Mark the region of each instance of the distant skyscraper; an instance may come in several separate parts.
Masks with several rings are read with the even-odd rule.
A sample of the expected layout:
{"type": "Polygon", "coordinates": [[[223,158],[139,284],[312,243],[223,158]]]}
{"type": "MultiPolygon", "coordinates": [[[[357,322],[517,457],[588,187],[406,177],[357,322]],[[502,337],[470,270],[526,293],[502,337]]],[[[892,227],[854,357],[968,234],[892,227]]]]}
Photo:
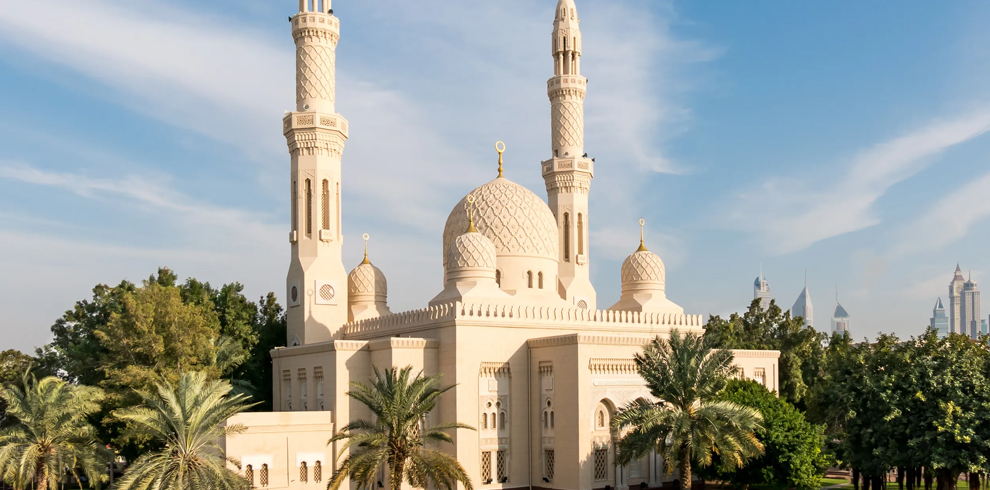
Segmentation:
{"type": "Polygon", "coordinates": [[[837,294],[836,296],[836,306],[831,321],[832,332],[841,334],[849,331],[850,316],[843,307],[839,304],[837,294]]]}
{"type": "Polygon", "coordinates": [[[933,316],[930,321],[931,328],[937,331],[939,336],[943,338],[948,336],[949,330],[949,321],[940,298],[939,297],[933,309],[933,316]]]}
{"type": "Polygon", "coordinates": [[[981,320],[981,332],[983,335],[987,335],[990,331],[988,331],[988,324],[987,320],[981,320]]]}
{"type": "Polygon", "coordinates": [[[973,281],[970,273],[970,278],[963,285],[960,304],[960,317],[961,333],[968,335],[972,338],[977,338],[981,332],[981,295],[977,283],[973,281]]]}
{"type": "Polygon", "coordinates": [[[961,299],[963,288],[965,281],[958,263],[953,278],[949,285],[949,331],[953,333],[967,333],[965,328],[961,321],[961,299]]]}
{"type": "Polygon", "coordinates": [[[756,279],[754,283],[754,299],[760,299],[760,307],[765,311],[769,306],[771,298],[771,293],[769,285],[763,276],[761,266],[760,274],[756,279]]]}
{"type": "Polygon", "coordinates": [[[805,287],[799,295],[792,308],[792,317],[800,316],[804,318],[804,325],[814,328],[813,310],[813,306],[807,286],[807,277],[805,277],[805,287]]]}

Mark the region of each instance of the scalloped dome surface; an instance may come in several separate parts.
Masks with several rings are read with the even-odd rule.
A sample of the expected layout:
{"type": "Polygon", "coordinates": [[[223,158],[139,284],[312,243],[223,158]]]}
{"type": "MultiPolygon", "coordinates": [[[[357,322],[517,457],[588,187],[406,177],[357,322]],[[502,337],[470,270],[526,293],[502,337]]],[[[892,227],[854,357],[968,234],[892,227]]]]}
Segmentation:
{"type": "Polygon", "coordinates": [[[448,251],[446,262],[448,269],[459,268],[475,268],[496,269],[496,251],[493,242],[480,233],[463,233],[456,237],[448,251]]]}
{"type": "Polygon", "coordinates": [[[621,267],[621,281],[623,284],[641,282],[651,282],[665,284],[665,268],[663,263],[659,256],[649,251],[637,251],[626,258],[621,267]]]}
{"type": "Polygon", "coordinates": [[[362,263],[353,269],[348,276],[348,290],[349,294],[370,294],[387,295],[387,284],[385,276],[380,269],[369,263],[367,264],[362,263]]]}
{"type": "MultiPolygon", "coordinates": [[[[546,203],[535,194],[524,187],[504,178],[498,178],[475,189],[469,194],[475,197],[474,223],[476,228],[492,242],[498,255],[514,255],[533,256],[558,260],[558,237],[556,220],[546,203]]],[[[465,197],[461,199],[448,216],[443,234],[443,251],[447,251],[456,237],[463,234],[468,227],[468,205],[465,197]]],[[[444,253],[445,266],[447,257],[444,253]]]]}

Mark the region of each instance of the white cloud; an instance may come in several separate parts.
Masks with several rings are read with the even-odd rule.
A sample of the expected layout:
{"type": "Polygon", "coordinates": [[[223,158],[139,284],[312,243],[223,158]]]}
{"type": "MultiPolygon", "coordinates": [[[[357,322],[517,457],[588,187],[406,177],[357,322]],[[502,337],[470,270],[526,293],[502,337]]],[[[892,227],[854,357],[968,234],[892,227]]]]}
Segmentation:
{"type": "Polygon", "coordinates": [[[990,172],[979,178],[953,190],[937,201],[922,215],[905,229],[893,250],[895,254],[900,255],[936,249],[954,242],[966,236],[973,225],[978,223],[990,216],[990,172]]]}
{"type": "Polygon", "coordinates": [[[770,178],[758,189],[748,191],[739,196],[740,203],[730,215],[731,222],[725,224],[735,229],[756,230],[762,234],[766,245],[773,253],[784,254],[800,251],[819,241],[872,226],[881,221],[874,209],[874,204],[891,187],[915,174],[932,163],[937,155],[954,146],[980,136],[990,130],[990,109],[949,120],[937,120],[927,126],[864,150],[852,158],[845,173],[836,179],[818,175],[812,180],[770,178]]]}

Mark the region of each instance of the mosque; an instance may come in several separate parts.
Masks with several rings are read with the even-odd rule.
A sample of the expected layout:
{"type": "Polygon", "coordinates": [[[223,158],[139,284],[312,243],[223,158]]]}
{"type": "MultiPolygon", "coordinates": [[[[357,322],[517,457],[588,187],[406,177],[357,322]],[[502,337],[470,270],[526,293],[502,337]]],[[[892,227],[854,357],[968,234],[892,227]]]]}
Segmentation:
{"type": "MultiPolygon", "coordinates": [[[[658,454],[626,466],[614,466],[614,434],[609,419],[617,409],[638,398],[652,399],[632,360],[650,339],[673,331],[703,333],[704,316],[686,313],[667,297],[664,262],[641,239],[621,266],[621,297],[615,304],[602,308],[590,279],[591,258],[589,197],[596,164],[584,151],[584,102],[588,80],[581,75],[582,38],[574,0],[559,0],[554,14],[551,44],[553,75],[547,82],[552,139],[548,158],[536,166],[546,182],[547,201],[502,175],[502,143],[496,145],[500,167],[496,178],[468,191],[451,209],[442,237],[443,284],[436,284],[437,295],[421,309],[393,313],[389,308],[386,275],[368,255],[348,275],[342,262],[341,159],[349,128],[347,120],[335,111],[335,53],[340,27],[328,0],[300,0],[299,13],[290,18],[296,49],[296,110],[283,117],[283,132],[290,152],[291,258],[287,278],[288,347],[272,350],[275,413],[243,413],[227,422],[246,426],[248,430],[223,442],[228,456],[240,461],[240,471],[259,488],[324,488],[342,451],[342,443],[327,444],[334,430],[357,418],[371,418],[364,407],[346,396],[350,382],[367,382],[374,369],[411,366],[427,374],[442,374],[442,383],[457,385],[445,394],[428,423],[457,421],[477,430],[456,429],[448,449],[466,469],[476,489],[618,489],[659,487],[676,479],[658,454]]],[[[778,389],[778,351],[735,351],[737,374],[778,389]]],[[[388,476],[382,471],[377,486],[388,487],[388,476]]]]}

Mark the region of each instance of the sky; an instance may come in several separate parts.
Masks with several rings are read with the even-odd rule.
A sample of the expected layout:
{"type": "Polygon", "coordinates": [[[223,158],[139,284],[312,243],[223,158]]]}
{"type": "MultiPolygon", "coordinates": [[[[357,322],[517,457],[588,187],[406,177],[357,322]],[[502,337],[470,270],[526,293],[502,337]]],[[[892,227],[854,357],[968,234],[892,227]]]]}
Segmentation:
{"type": "MultiPolygon", "coordinates": [[[[583,36],[582,72],[588,79],[585,149],[596,160],[589,219],[592,276],[601,308],[618,300],[620,262],[638,246],[638,218],[646,219],[646,243],[667,265],[667,295],[689,313],[726,315],[746,308],[753,296],[753,280],[762,270],[782,308],[790,308],[807,280],[818,328],[827,330],[837,297],[850,314],[853,337],[870,339],[882,331],[910,337],[924,331],[937,296],[945,297],[956,262],[978,282],[990,282],[990,82],[990,3],[973,1],[845,3],[577,0],[583,36]]],[[[239,281],[253,300],[271,290],[283,297],[288,260],[289,160],[280,124],[284,111],[294,109],[294,47],[287,18],[298,10],[296,0],[132,1],[78,0],[39,12],[36,0],[7,0],[0,12],[0,347],[30,351],[50,340],[50,325],[98,283],[140,282],[162,266],[216,285],[239,281]]],[[[361,233],[368,232],[371,260],[387,274],[392,311],[421,308],[442,288],[441,238],[445,217],[462,196],[496,175],[495,140],[506,141],[506,176],[546,198],[538,163],[550,155],[547,79],[552,75],[550,40],[555,0],[506,0],[495,2],[337,0],[332,6],[342,25],[337,54],[337,109],[351,124],[343,158],[344,261],[349,270],[362,259],[361,233]]]]}

